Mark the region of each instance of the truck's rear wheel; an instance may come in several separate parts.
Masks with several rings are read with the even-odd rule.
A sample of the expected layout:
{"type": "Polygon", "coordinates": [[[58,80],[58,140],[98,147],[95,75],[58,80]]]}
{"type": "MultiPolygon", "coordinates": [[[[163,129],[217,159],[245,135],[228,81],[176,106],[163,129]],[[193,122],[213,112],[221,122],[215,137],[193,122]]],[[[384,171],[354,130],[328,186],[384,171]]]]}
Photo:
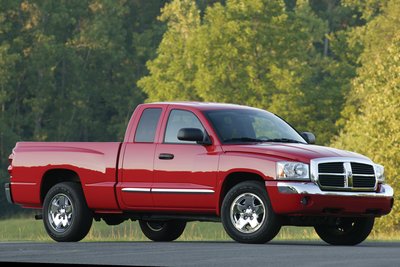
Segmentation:
{"type": "Polygon", "coordinates": [[[45,228],[50,237],[54,240],[60,242],[74,242],[79,241],[85,237],[91,228],[93,217],[92,213],[87,206],[82,190],[79,184],[71,182],[63,182],[53,186],[45,196],[43,208],[43,219],[45,228]]]}
{"type": "Polygon", "coordinates": [[[160,242],[172,241],[180,237],[184,230],[186,225],[185,221],[178,220],[162,221],[148,221],[140,220],[139,222],[141,230],[145,236],[151,240],[160,242]]]}
{"type": "Polygon", "coordinates": [[[368,217],[363,217],[361,218],[338,218],[335,225],[318,225],[314,227],[316,232],[321,239],[328,243],[332,245],[347,245],[347,246],[359,244],[365,240],[373,229],[374,222],[374,218],[368,217]]]}
{"type": "Polygon", "coordinates": [[[221,217],[224,228],[230,237],[239,242],[246,243],[266,243],[275,237],[279,232],[281,226],[278,217],[273,211],[265,188],[262,183],[254,181],[247,181],[234,186],[226,195],[223,201],[221,209],[221,217]]]}

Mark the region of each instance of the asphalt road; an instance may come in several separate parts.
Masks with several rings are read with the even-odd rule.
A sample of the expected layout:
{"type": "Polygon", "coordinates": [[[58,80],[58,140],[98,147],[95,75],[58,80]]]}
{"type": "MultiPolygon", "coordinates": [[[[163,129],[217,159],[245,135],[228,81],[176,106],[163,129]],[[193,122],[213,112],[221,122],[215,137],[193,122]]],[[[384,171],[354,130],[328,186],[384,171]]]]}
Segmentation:
{"type": "Polygon", "coordinates": [[[354,247],[336,247],[327,245],[322,242],[314,242],[274,241],[263,245],[251,245],[232,242],[172,242],[168,243],[138,242],[54,243],[28,243],[24,242],[0,243],[0,262],[69,263],[91,264],[157,266],[239,266],[243,267],[260,266],[351,266],[380,266],[400,266],[400,242],[391,243],[385,242],[366,242],[354,247]]]}

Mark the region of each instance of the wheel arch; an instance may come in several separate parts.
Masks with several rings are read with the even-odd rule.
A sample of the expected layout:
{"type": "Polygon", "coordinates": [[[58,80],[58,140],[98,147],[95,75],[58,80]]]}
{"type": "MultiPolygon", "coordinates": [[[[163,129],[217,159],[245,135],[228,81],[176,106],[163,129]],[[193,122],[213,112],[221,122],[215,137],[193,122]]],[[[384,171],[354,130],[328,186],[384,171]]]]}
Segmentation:
{"type": "Polygon", "coordinates": [[[220,191],[217,210],[217,215],[220,215],[221,210],[221,206],[224,198],[227,193],[231,188],[240,183],[246,181],[258,181],[264,183],[265,180],[261,174],[255,172],[247,171],[236,171],[238,172],[233,172],[228,174],[223,181],[220,191]]]}
{"type": "Polygon", "coordinates": [[[64,182],[70,182],[81,183],[79,175],[74,171],[67,169],[52,169],[47,171],[46,171],[43,176],[41,181],[40,194],[40,200],[42,204],[43,202],[45,197],[50,188],[59,183],[64,182]]]}

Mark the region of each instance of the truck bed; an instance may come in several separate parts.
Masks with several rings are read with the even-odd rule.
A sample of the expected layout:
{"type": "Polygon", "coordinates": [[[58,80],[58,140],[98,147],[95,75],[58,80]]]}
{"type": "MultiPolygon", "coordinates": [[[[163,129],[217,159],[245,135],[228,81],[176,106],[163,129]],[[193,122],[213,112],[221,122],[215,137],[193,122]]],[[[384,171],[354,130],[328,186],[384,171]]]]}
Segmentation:
{"type": "Polygon", "coordinates": [[[118,209],[118,205],[116,201],[114,188],[117,181],[117,174],[119,150],[121,146],[121,142],[18,142],[10,158],[12,162],[10,169],[12,177],[11,181],[12,197],[14,202],[26,207],[37,208],[41,208],[43,197],[41,191],[43,183],[53,179],[58,180],[57,174],[60,170],[67,169],[74,173],[80,178],[88,206],[93,209],[104,209],[109,210],[118,209]]]}

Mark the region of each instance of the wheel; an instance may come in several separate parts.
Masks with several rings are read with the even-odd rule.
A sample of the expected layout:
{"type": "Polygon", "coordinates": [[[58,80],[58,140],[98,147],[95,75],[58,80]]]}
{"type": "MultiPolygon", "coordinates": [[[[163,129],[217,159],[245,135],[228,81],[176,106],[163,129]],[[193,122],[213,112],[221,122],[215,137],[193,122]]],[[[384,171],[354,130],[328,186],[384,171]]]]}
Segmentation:
{"type": "Polygon", "coordinates": [[[221,219],[225,230],[232,239],[242,243],[265,243],[273,239],[278,234],[281,227],[278,216],[273,212],[271,204],[265,188],[262,183],[254,181],[246,181],[238,184],[228,191],[223,201],[221,208],[221,219]]]}
{"type": "Polygon", "coordinates": [[[363,217],[361,218],[338,218],[335,225],[318,225],[314,227],[316,232],[321,239],[328,243],[332,245],[355,245],[360,243],[364,241],[369,235],[373,228],[374,222],[374,218],[368,217],[363,217]]]}
{"type": "Polygon", "coordinates": [[[162,221],[146,221],[140,220],[139,223],[142,231],[145,236],[151,240],[156,241],[172,241],[180,237],[184,230],[186,225],[185,221],[178,220],[162,221]]]}
{"type": "Polygon", "coordinates": [[[91,228],[93,217],[92,213],[87,206],[81,187],[79,184],[71,182],[63,182],[53,186],[45,196],[43,208],[43,219],[45,228],[50,237],[54,240],[60,242],[74,242],[79,241],[85,237],[91,228]]]}

